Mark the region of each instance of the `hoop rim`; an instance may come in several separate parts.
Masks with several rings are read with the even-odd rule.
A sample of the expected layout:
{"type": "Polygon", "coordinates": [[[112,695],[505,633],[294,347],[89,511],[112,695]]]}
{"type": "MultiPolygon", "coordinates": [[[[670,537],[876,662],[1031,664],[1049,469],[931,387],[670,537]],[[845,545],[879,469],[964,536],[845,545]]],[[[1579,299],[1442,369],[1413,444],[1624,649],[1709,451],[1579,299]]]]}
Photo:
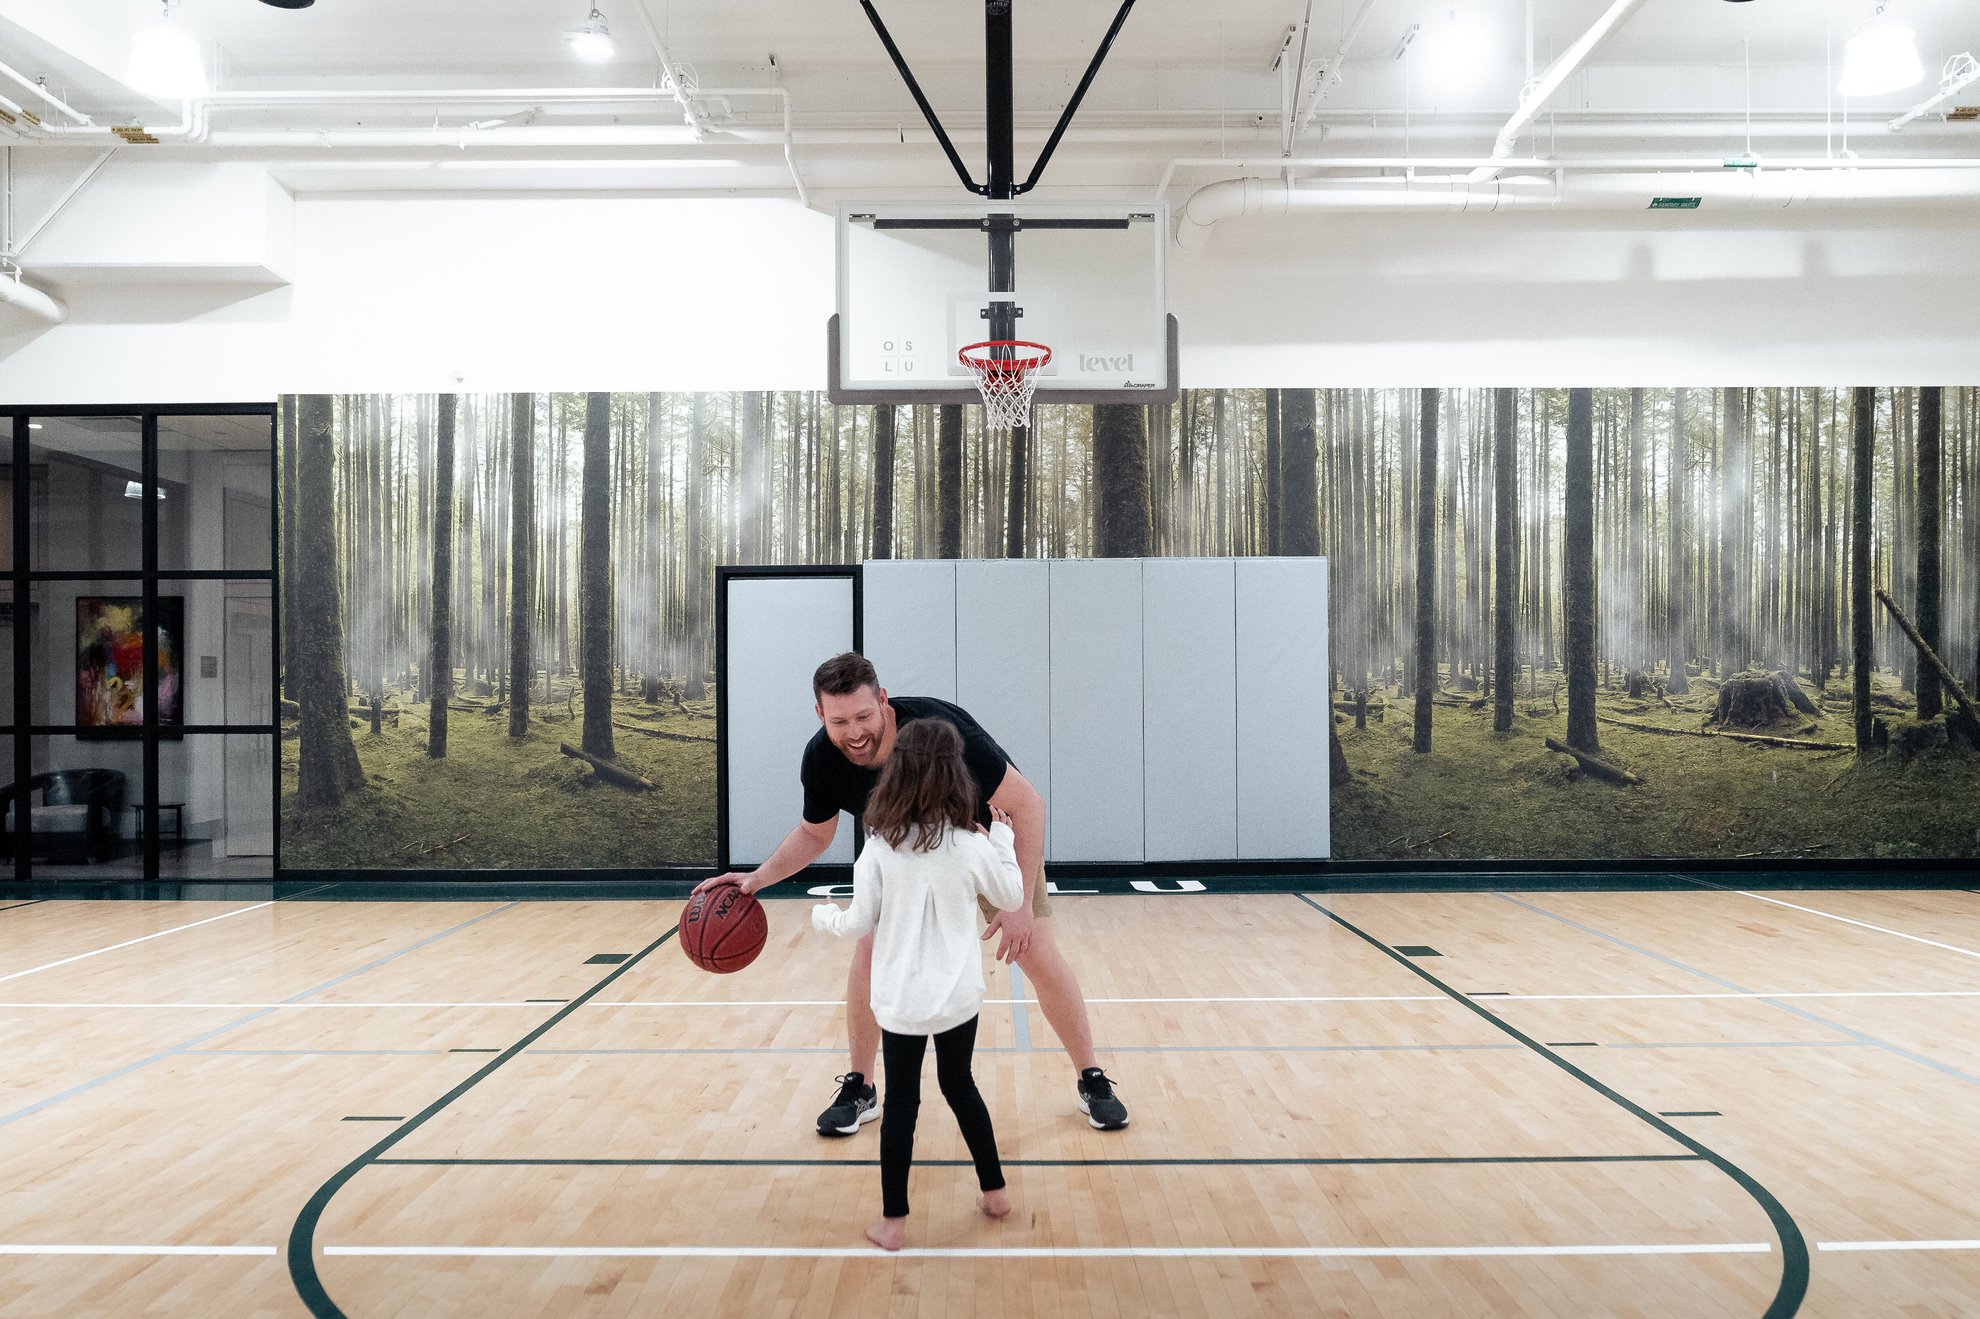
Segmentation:
{"type": "Polygon", "coordinates": [[[1012,340],[990,340],[966,345],[958,350],[958,362],[979,373],[1008,374],[1036,371],[1048,365],[1052,357],[1052,348],[1036,341],[1012,340]],[[970,355],[975,350],[999,348],[1020,348],[1036,350],[1028,356],[1005,359],[975,358],[970,355]]]}

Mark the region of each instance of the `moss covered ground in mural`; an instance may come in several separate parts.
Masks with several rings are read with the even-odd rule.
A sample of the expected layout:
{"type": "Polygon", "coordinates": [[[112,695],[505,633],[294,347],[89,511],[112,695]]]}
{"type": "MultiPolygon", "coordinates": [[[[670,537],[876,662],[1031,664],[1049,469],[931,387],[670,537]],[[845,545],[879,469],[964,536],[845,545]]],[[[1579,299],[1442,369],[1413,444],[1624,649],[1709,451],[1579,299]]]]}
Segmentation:
{"type": "Polygon", "coordinates": [[[298,745],[290,724],[283,739],[283,867],[288,868],[493,869],[623,868],[710,865],[715,854],[715,727],[712,698],[682,710],[621,697],[614,705],[614,722],[698,740],[680,741],[615,727],[616,763],[656,784],[658,791],[633,791],[598,780],[590,766],[559,751],[559,743],[578,744],[582,727],[560,690],[519,742],[508,738],[506,709],[450,711],[447,756],[437,761],[426,756],[426,711],[404,695],[386,697],[387,715],[378,735],[362,720],[351,729],[368,785],[333,812],[301,812],[295,797],[298,745]]]}
{"type": "MultiPolygon", "coordinates": [[[[1570,758],[1546,748],[1543,738],[1565,739],[1565,713],[1554,714],[1550,679],[1543,674],[1537,699],[1521,689],[1511,732],[1492,732],[1490,706],[1438,705],[1430,755],[1411,752],[1411,705],[1392,696],[1385,718],[1357,731],[1350,718],[1336,726],[1353,775],[1332,797],[1333,853],[1337,859],[1674,859],[1788,858],[1892,860],[1980,856],[1980,753],[1940,746],[1909,755],[1894,747],[1910,698],[1878,673],[1879,717],[1891,721],[1894,745],[1859,762],[1853,751],[1813,751],[1599,725],[1603,758],[1640,776],[1642,784],[1620,787],[1581,771],[1570,758]]],[[[1654,695],[1634,700],[1608,689],[1597,697],[1600,716],[1672,730],[1704,731],[1716,696],[1710,684],[1693,679],[1694,691],[1668,708],[1654,695]]],[[[1817,714],[1763,729],[1730,729],[1828,744],[1853,742],[1846,683],[1834,682],[1817,714]]]]}

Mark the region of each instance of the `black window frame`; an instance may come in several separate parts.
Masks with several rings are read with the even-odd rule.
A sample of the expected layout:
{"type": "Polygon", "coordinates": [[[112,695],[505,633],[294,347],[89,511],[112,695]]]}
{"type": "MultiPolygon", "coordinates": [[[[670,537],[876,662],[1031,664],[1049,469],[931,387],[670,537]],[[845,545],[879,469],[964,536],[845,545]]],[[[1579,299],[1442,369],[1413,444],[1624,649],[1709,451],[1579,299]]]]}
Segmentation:
{"type": "MultiPolygon", "coordinates": [[[[169,729],[171,737],[227,735],[270,737],[274,744],[269,785],[273,843],[268,884],[278,882],[281,871],[281,774],[279,692],[281,654],[279,404],[263,402],[17,406],[0,406],[0,417],[11,421],[13,560],[8,574],[16,614],[13,631],[13,715],[3,729],[14,740],[11,782],[25,784],[32,775],[34,737],[76,734],[75,724],[35,724],[25,719],[32,711],[32,650],[28,603],[33,585],[39,582],[121,580],[137,585],[147,619],[157,617],[161,583],[196,581],[257,581],[267,583],[271,618],[271,691],[277,694],[270,722],[259,724],[177,724],[169,729]],[[250,570],[177,568],[160,570],[159,561],[159,518],[155,499],[142,499],[142,551],[138,570],[35,570],[30,561],[32,538],[31,423],[38,418],[135,418],[141,426],[141,480],[146,493],[158,487],[160,417],[265,416],[269,422],[268,504],[269,568],[250,570]]],[[[141,731],[143,820],[140,832],[143,885],[161,884],[158,702],[147,699],[141,731]]],[[[0,882],[24,894],[37,884],[31,839],[19,836],[24,823],[31,829],[31,812],[15,811],[13,873],[0,872],[0,882]]],[[[156,689],[158,660],[155,630],[147,630],[144,648],[144,679],[147,692],[156,689]]],[[[230,882],[226,877],[174,876],[173,883],[230,882]]],[[[112,886],[130,882],[121,878],[101,881],[112,886]]]]}

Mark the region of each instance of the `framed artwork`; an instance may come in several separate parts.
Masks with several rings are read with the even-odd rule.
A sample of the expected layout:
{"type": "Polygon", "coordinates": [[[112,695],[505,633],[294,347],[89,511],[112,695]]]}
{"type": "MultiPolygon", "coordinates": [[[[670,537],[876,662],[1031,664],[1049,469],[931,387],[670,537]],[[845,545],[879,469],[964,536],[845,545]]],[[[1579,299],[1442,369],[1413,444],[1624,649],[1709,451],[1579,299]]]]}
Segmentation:
{"type": "MultiPolygon", "coordinates": [[[[76,602],[76,722],[80,736],[137,736],[144,725],[143,651],[147,624],[142,597],[80,596],[76,602]]],[[[182,640],[184,631],[184,597],[161,595],[158,599],[157,642],[157,721],[161,729],[176,730],[183,726],[182,640]]]]}

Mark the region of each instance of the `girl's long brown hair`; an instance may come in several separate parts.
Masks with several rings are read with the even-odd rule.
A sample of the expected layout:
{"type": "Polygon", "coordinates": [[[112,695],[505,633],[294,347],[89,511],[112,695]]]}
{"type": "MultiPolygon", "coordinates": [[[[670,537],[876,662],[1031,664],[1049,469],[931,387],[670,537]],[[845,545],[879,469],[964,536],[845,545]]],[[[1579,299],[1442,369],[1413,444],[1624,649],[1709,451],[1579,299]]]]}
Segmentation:
{"type": "Polygon", "coordinates": [[[939,845],[946,829],[972,830],[978,793],[964,763],[962,738],[952,724],[933,718],[911,721],[897,728],[894,747],[869,797],[864,814],[866,828],[893,848],[900,848],[911,830],[916,832],[912,850],[931,851],[939,845]]]}

